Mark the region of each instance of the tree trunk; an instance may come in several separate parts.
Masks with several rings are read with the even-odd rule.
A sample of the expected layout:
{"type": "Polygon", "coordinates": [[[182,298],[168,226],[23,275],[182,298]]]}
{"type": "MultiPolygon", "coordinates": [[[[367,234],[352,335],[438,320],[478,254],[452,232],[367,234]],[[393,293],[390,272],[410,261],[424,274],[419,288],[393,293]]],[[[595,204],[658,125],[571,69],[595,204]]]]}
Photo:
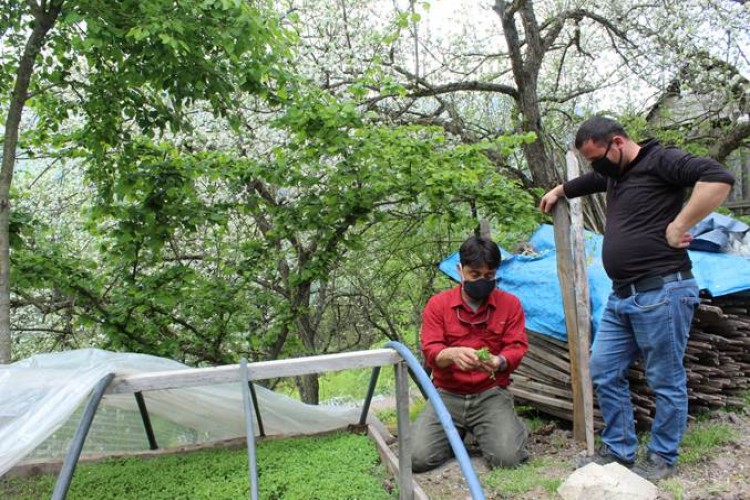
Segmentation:
{"type": "Polygon", "coordinates": [[[496,0],[493,10],[499,15],[503,29],[503,34],[508,48],[512,71],[518,92],[516,103],[520,116],[519,125],[522,132],[534,132],[537,138],[534,142],[523,146],[524,154],[535,185],[549,188],[559,183],[559,176],[552,157],[546,146],[539,103],[537,84],[542,61],[545,53],[544,43],[539,34],[539,29],[533,9],[533,2],[529,0],[509,3],[502,0],[496,0]],[[515,17],[518,13],[521,20],[525,37],[521,39],[515,17]],[[526,51],[521,50],[525,45],[526,51]]]}
{"type": "Polygon", "coordinates": [[[12,357],[10,319],[10,240],[9,235],[10,213],[10,191],[14,169],[20,124],[24,106],[28,96],[28,92],[36,58],[40,53],[45,37],[55,22],[60,12],[63,0],[49,2],[47,11],[32,2],[29,2],[36,21],[25,46],[18,68],[14,87],[11,95],[5,127],[2,163],[0,170],[0,363],[6,364],[10,362],[12,357]]]}
{"type": "MultiPolygon", "coordinates": [[[[307,354],[318,354],[315,343],[316,335],[316,329],[311,320],[311,284],[308,280],[297,286],[295,293],[295,298],[293,309],[297,316],[297,327],[301,342],[307,354]]],[[[305,404],[319,404],[319,389],[318,374],[311,374],[298,377],[295,377],[295,382],[298,388],[301,399],[305,404]]],[[[304,268],[306,260],[302,257],[300,263],[300,269],[304,268]]]]}
{"type": "Polygon", "coordinates": [[[295,377],[295,383],[299,391],[302,402],[315,405],[319,404],[319,385],[318,374],[312,374],[295,377]]]}

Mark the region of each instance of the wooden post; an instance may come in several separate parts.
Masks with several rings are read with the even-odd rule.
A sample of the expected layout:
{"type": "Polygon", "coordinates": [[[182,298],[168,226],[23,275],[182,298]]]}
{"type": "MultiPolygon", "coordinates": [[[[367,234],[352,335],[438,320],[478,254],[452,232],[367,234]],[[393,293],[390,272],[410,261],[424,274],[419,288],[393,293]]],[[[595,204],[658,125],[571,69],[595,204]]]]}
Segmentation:
{"type": "Polygon", "coordinates": [[[397,417],[399,460],[399,496],[400,500],[413,500],[414,497],[412,473],[409,410],[408,371],[406,363],[402,361],[394,365],[395,372],[396,394],[397,417]]]}
{"type": "MultiPolygon", "coordinates": [[[[571,380],[574,409],[573,413],[574,431],[574,438],[586,443],[588,454],[594,453],[594,441],[593,392],[589,368],[589,354],[591,334],[590,326],[591,322],[589,294],[585,262],[585,251],[583,235],[582,210],[579,199],[569,200],[561,199],[556,204],[553,217],[558,274],[563,300],[571,368],[571,380]]],[[[572,178],[578,176],[578,163],[573,150],[566,154],[568,177],[572,178]]]]}

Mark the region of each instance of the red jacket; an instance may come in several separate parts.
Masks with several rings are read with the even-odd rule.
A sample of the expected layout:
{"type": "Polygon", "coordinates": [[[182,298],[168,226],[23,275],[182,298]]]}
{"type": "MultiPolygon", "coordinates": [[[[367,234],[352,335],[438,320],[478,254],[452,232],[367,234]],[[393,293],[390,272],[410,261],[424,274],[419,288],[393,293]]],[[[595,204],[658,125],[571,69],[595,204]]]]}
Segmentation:
{"type": "Polygon", "coordinates": [[[472,394],[481,392],[494,386],[507,387],[510,383],[510,373],[517,368],[528,349],[528,342],[525,330],[525,317],[520,301],[512,294],[495,289],[485,303],[475,312],[462,300],[460,285],[454,288],[435,295],[428,302],[423,313],[421,336],[422,349],[427,363],[433,370],[432,374],[434,386],[453,392],[463,394],[472,394]],[[436,357],[444,348],[458,346],[470,347],[476,349],[487,347],[492,354],[504,356],[508,364],[507,368],[502,372],[496,372],[494,381],[489,373],[480,371],[464,372],[453,365],[440,369],[436,363],[436,357]]]}

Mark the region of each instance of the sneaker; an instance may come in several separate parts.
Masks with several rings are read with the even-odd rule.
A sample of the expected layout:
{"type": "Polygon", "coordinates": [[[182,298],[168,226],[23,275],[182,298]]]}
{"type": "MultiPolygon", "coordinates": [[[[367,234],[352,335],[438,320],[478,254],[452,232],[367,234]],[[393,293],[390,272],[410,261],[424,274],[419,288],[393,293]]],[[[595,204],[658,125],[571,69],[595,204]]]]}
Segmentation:
{"type": "Polygon", "coordinates": [[[650,452],[645,460],[639,462],[633,469],[634,472],[645,479],[652,482],[667,478],[675,474],[676,472],[676,465],[670,465],[664,458],[657,454],[650,452]]]}
{"type": "Polygon", "coordinates": [[[631,468],[634,462],[625,460],[614,454],[607,445],[603,444],[602,443],[593,455],[580,457],[576,461],[576,468],[581,468],[591,463],[595,463],[599,465],[604,465],[615,462],[627,468],[631,468]]]}

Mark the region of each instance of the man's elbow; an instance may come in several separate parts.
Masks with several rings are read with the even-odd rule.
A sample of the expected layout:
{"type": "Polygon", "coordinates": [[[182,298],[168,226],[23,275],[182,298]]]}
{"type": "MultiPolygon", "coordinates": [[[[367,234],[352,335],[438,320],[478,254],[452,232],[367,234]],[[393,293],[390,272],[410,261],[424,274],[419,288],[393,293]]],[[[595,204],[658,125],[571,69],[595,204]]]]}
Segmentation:
{"type": "Polygon", "coordinates": [[[733,187],[733,183],[725,183],[716,183],[717,185],[715,188],[717,197],[721,199],[719,203],[723,203],[728,197],[731,192],[733,187]]]}
{"type": "Polygon", "coordinates": [[[733,187],[733,182],[729,180],[725,181],[717,181],[707,181],[699,182],[696,186],[700,191],[701,195],[704,199],[709,200],[717,205],[719,205],[724,202],[731,192],[733,187]]]}

